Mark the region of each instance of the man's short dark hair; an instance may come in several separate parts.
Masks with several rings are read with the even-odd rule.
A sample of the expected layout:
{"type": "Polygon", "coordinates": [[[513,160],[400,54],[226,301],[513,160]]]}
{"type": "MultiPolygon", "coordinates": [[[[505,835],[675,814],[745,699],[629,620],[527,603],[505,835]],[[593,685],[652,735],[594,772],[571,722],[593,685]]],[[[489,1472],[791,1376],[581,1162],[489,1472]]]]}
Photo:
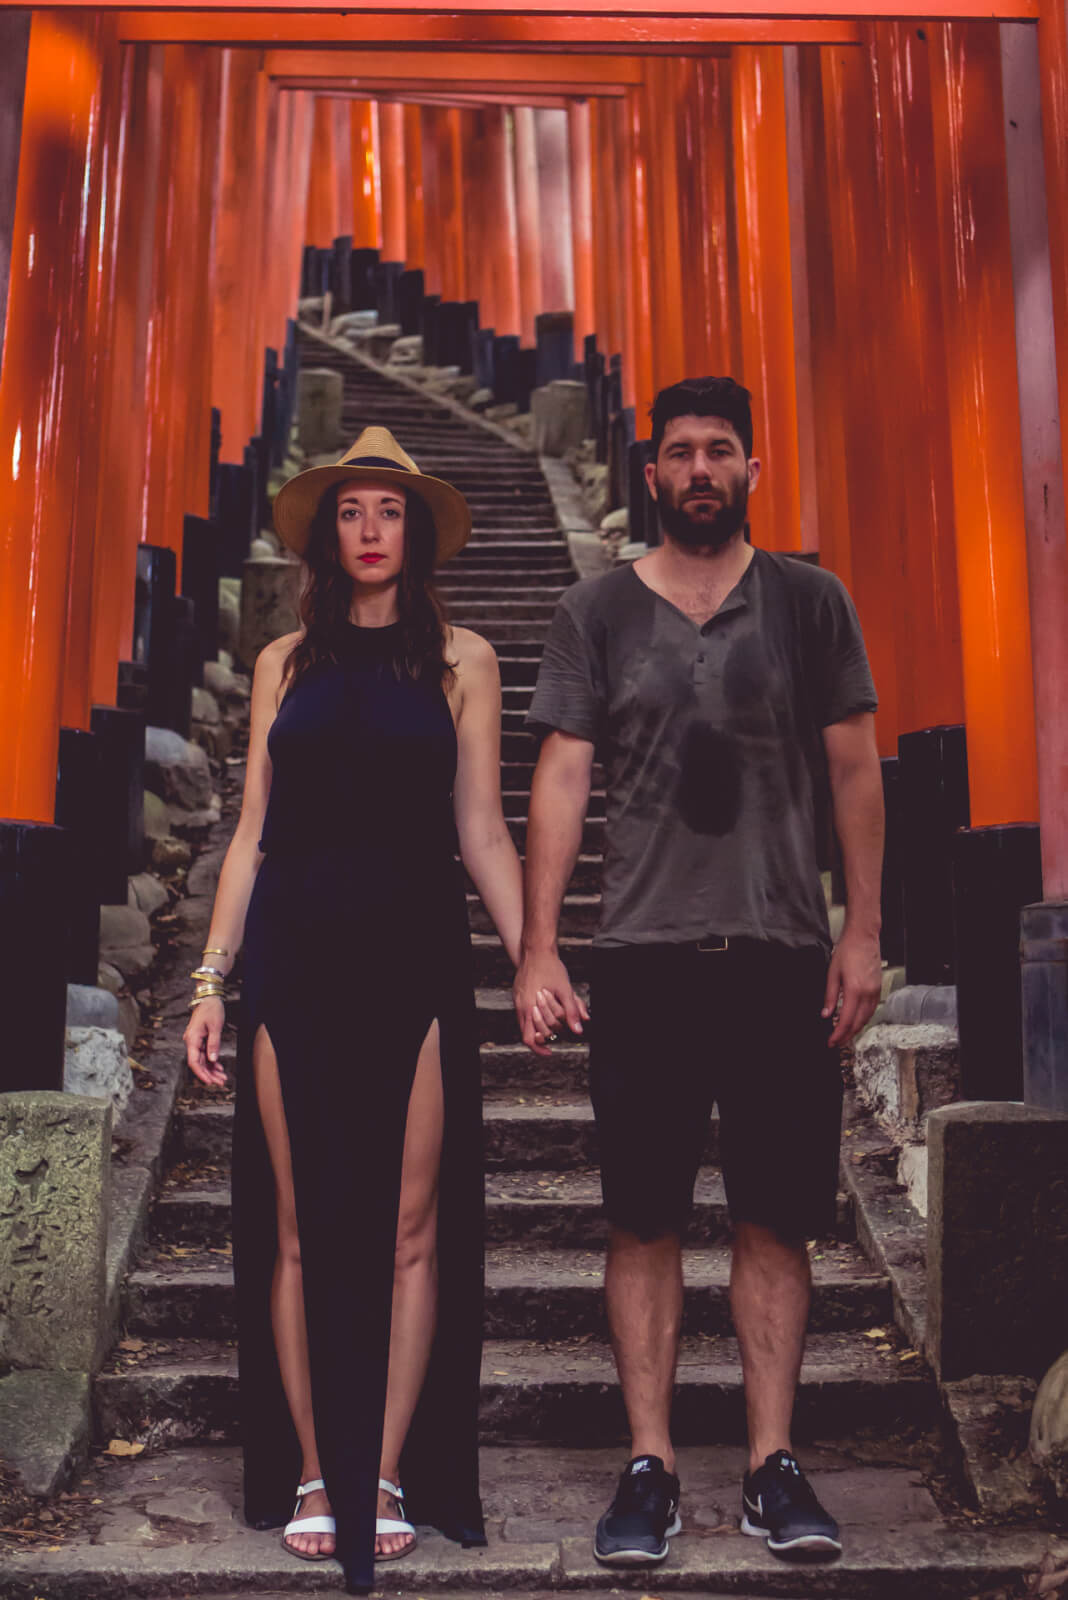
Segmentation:
{"type": "Polygon", "coordinates": [[[729,423],[738,436],[747,459],[752,456],[753,434],[750,392],[727,375],[683,380],[663,389],[658,393],[651,411],[653,460],[657,458],[669,420],[683,416],[718,417],[729,423]]]}

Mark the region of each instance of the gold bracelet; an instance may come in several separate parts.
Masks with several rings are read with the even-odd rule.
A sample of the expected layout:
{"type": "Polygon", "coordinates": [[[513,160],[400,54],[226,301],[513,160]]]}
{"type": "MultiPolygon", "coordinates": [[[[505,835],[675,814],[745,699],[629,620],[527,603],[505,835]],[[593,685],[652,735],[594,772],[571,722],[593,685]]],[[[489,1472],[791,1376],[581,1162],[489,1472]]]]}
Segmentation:
{"type": "Polygon", "coordinates": [[[213,998],[218,998],[225,1004],[225,999],[224,995],[220,993],[200,996],[194,998],[186,1008],[192,1010],[201,1004],[213,998]]]}
{"type": "Polygon", "coordinates": [[[217,979],[221,981],[225,980],[226,974],[219,969],[208,966],[199,966],[190,972],[189,976],[193,979],[217,979]]]}
{"type": "Polygon", "coordinates": [[[227,956],[230,952],[226,949],[221,947],[207,947],[202,951],[202,955],[217,954],[223,956],[227,956]]]}

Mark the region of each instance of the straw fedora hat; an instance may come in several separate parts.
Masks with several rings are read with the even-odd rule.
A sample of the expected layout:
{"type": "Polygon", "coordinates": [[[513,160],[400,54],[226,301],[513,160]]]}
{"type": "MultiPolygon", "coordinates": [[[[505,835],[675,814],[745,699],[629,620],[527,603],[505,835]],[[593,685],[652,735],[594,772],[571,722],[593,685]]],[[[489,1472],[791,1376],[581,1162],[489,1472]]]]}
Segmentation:
{"type": "Polygon", "coordinates": [[[420,496],[432,513],[437,537],[436,566],[448,560],[467,542],[471,531],[471,514],[465,498],[453,486],[435,477],[424,475],[387,428],[369,425],[335,465],[309,468],[283,484],[274,501],[274,524],[283,542],[299,555],[304,555],[312,523],[324,492],[334,484],[350,481],[395,483],[420,496]]]}

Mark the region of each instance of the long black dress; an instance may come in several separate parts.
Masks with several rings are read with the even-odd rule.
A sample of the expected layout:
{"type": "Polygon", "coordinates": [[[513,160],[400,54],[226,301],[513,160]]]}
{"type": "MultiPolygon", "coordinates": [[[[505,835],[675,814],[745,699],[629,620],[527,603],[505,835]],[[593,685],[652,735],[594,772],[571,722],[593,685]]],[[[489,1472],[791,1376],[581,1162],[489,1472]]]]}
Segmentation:
{"type": "Polygon", "coordinates": [[[457,738],[443,691],[395,673],[391,661],[398,625],[374,629],[348,624],[338,663],[317,668],[287,692],[268,738],[273,777],[261,848],[265,851],[246,918],[242,1029],[238,1054],[233,1176],[234,1244],[246,1517],[256,1527],[276,1527],[291,1517],[301,1458],[280,1381],[268,1304],[277,1243],[273,1181],[252,1074],[252,1041],[264,1026],[276,1051],[292,1154],[316,1430],[323,1474],[337,1523],[337,1549],[350,1591],[366,1591],[374,1579],[374,1525],[388,1362],[394,1246],[408,1100],[421,1044],[435,1017],[439,1022],[445,1111],[438,1222],[439,1308],[430,1368],[400,1466],[409,1515],[468,1545],[485,1543],[478,1487],[477,1420],[483,1284],[483,1204],[481,1094],[468,928],[452,810],[457,738]]]}

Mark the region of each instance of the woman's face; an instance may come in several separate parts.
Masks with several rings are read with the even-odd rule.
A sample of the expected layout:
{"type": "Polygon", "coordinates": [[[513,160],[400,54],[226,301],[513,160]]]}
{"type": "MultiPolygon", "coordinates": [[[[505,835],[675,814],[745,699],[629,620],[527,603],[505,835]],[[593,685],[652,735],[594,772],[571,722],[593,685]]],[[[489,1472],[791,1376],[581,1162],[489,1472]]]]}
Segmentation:
{"type": "Polygon", "coordinates": [[[365,593],[377,591],[398,582],[404,559],[406,500],[403,490],[389,485],[363,481],[343,486],[338,496],[337,525],[339,560],[343,569],[365,593]]]}

